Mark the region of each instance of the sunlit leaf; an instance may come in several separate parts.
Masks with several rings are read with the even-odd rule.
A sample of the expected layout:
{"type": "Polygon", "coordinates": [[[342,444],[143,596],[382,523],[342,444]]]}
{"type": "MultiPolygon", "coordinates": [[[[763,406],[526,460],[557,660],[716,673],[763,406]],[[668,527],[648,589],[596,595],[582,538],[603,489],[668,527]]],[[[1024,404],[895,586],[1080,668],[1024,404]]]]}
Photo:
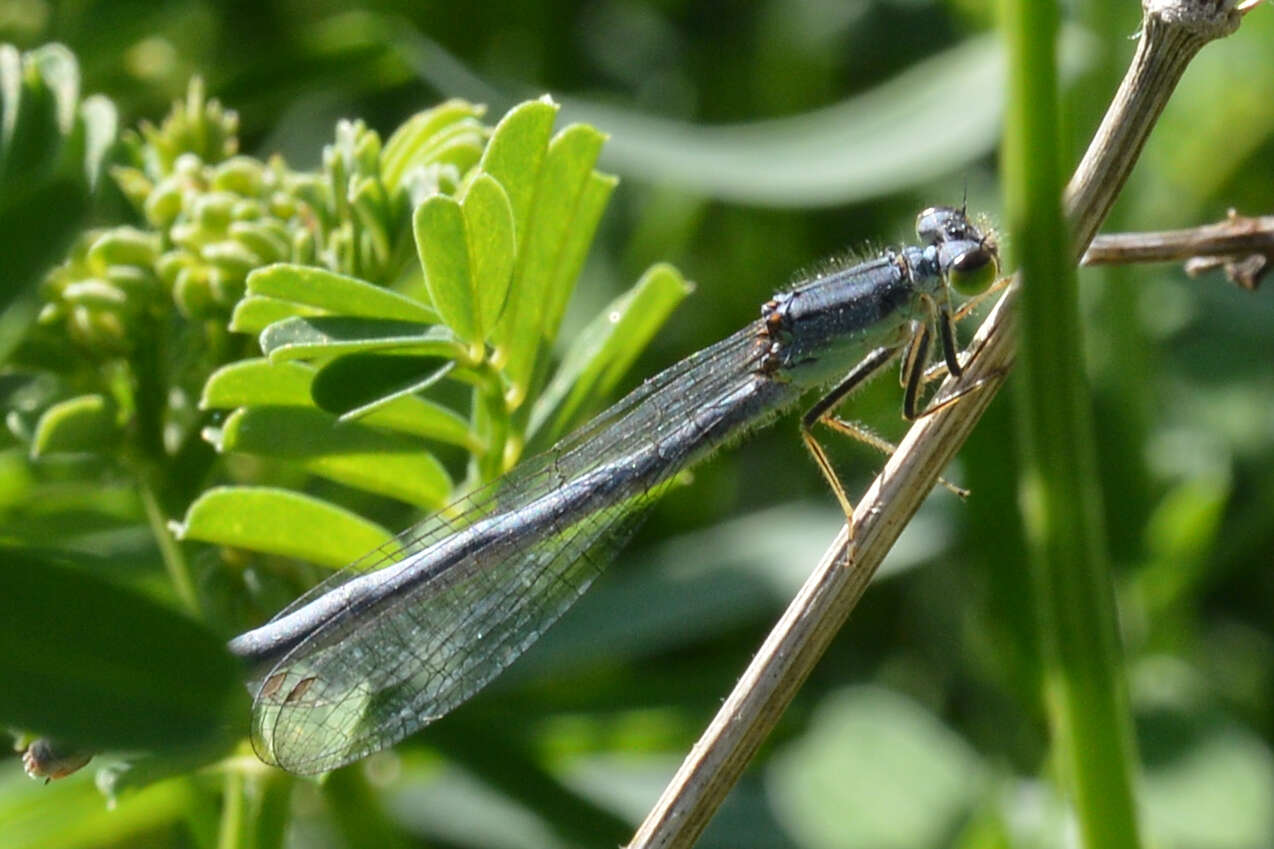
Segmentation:
{"type": "Polygon", "coordinates": [[[570,228],[581,195],[589,184],[593,167],[605,136],[589,127],[574,124],[560,132],[551,142],[541,170],[539,186],[544,190],[537,192],[527,228],[518,230],[519,256],[508,304],[501,320],[496,339],[503,352],[506,374],[511,384],[508,394],[511,406],[517,406],[525,396],[540,348],[555,329],[547,326],[548,308],[564,299],[560,293],[551,291],[554,285],[570,285],[575,281],[559,279],[557,271],[570,236],[570,228]]]}
{"type": "MultiPolygon", "coordinates": [[[[219,369],[205,383],[200,403],[201,409],[225,409],[250,406],[283,406],[318,407],[330,413],[340,415],[401,390],[401,384],[386,381],[387,371],[409,357],[377,357],[372,354],[339,358],[318,370],[293,362],[273,362],[262,359],[242,360],[219,369]],[[349,399],[350,391],[356,391],[356,403],[338,404],[336,400],[349,399]],[[323,384],[335,387],[336,395],[330,398],[323,384]],[[376,358],[374,363],[359,364],[364,356],[376,358]]],[[[403,395],[386,401],[358,417],[363,424],[385,428],[420,437],[437,440],[473,449],[476,445],[465,419],[450,409],[415,395],[403,395]]],[[[413,386],[418,384],[421,362],[436,370],[437,358],[419,358],[409,370],[413,386]]]]}
{"type": "Polygon", "coordinates": [[[476,294],[473,289],[464,219],[460,204],[453,198],[443,195],[433,195],[414,211],[413,227],[418,254],[431,300],[445,324],[462,341],[472,346],[480,343],[484,335],[477,316],[476,294]]]}
{"type": "Polygon", "coordinates": [[[551,336],[556,336],[563,315],[592,243],[599,223],[618,181],[616,177],[594,171],[589,176],[573,212],[560,248],[553,278],[547,287],[548,299],[545,305],[544,323],[551,336]]]}
{"type": "Polygon", "coordinates": [[[327,310],[273,297],[249,295],[239,300],[235,305],[228,328],[234,332],[249,334],[257,334],[273,323],[295,316],[315,316],[327,314],[327,310]]]}
{"type": "Polygon", "coordinates": [[[477,325],[482,339],[488,338],[506,302],[516,255],[516,240],[512,210],[508,197],[498,182],[484,173],[470,183],[461,204],[470,261],[469,268],[474,296],[477,325]]]}
{"type": "Polygon", "coordinates": [[[489,130],[476,119],[452,125],[436,135],[427,148],[421,151],[422,158],[435,165],[451,165],[460,174],[467,173],[478,161],[483,151],[489,130]]]}
{"type": "Polygon", "coordinates": [[[421,387],[423,381],[417,381],[407,390],[394,393],[343,414],[341,420],[353,420],[415,436],[460,446],[471,452],[477,452],[482,448],[465,418],[449,408],[409,393],[421,387]]]}
{"type": "Polygon", "coordinates": [[[280,263],[257,270],[248,275],[246,283],[247,294],[271,297],[325,310],[336,315],[398,320],[428,324],[437,322],[437,315],[429,306],[368,282],[315,267],[280,263]]]}
{"type": "Polygon", "coordinates": [[[327,501],[289,490],[266,487],[218,487],[206,491],[189,507],[183,520],[173,528],[178,538],[236,547],[301,559],[339,569],[373,549],[392,541],[393,533],[327,501]]]}
{"type": "Polygon", "coordinates": [[[53,453],[100,452],[109,448],[112,440],[117,434],[114,406],[103,396],[94,394],[81,396],[55,404],[46,409],[40,417],[36,426],[31,446],[32,456],[38,457],[53,453]]]}
{"type": "MultiPolygon", "coordinates": [[[[738,203],[785,207],[837,206],[908,189],[965,167],[994,149],[1000,138],[1004,77],[1003,51],[993,35],[968,38],[948,50],[916,64],[874,88],[832,106],[787,117],[726,126],[691,124],[601,102],[572,97],[562,104],[564,119],[592,124],[612,136],[600,160],[602,167],[651,184],[672,185],[695,195],[738,203]],[[907,123],[906,116],[926,114],[941,133],[916,133],[907,123]]],[[[1068,30],[1061,46],[1062,71],[1072,73],[1088,61],[1089,48],[1077,30],[1068,30]]]]}
{"type": "Polygon", "coordinates": [[[916,64],[874,89],[829,107],[799,115],[731,126],[694,125],[596,102],[569,100],[563,106],[566,119],[588,123],[613,136],[600,162],[607,169],[648,182],[678,186],[683,191],[739,203],[799,207],[840,205],[913,187],[962,168],[993,150],[1000,137],[1004,79],[1003,53],[993,34],[964,40],[943,53],[916,64]],[[909,118],[921,114],[939,132],[916,132],[909,118]]]}
{"type": "Polygon", "coordinates": [[[418,113],[400,125],[386,142],[381,155],[382,178],[390,189],[398,188],[408,169],[432,161],[438,149],[439,137],[453,138],[452,134],[458,131],[472,136],[475,143],[475,155],[479,151],[483,130],[478,120],[485,111],[484,107],[452,98],[432,108],[418,113]]]}
{"type": "Polygon", "coordinates": [[[314,370],[295,363],[277,363],[264,359],[244,359],[222,367],[212,374],[205,383],[200,401],[200,409],[224,409],[245,406],[312,406],[310,387],[313,378],[314,370]]]}
{"type": "Polygon", "coordinates": [[[507,193],[513,213],[515,228],[520,244],[527,227],[536,191],[542,161],[547,151],[553,124],[558,108],[548,97],[539,100],[522,103],[507,112],[494,129],[481,160],[482,171],[496,179],[507,193]]]}
{"type": "Polygon", "coordinates": [[[777,816],[805,847],[875,847],[882,849],[941,845],[968,813],[971,805],[980,798],[987,771],[974,750],[938,719],[916,703],[879,687],[856,687],[832,695],[820,704],[807,733],[775,754],[767,777],[777,816]]]}
{"type": "Polygon", "coordinates": [[[392,350],[448,358],[461,358],[467,353],[448,328],[437,325],[425,325],[412,322],[339,316],[297,317],[271,325],[261,335],[261,349],[274,361],[316,357],[329,357],[347,353],[392,350]]]}
{"type": "Polygon", "coordinates": [[[1147,718],[1148,730],[1157,732],[1146,744],[1146,762],[1141,783],[1143,809],[1148,830],[1158,845],[1224,847],[1269,846],[1274,840],[1274,810],[1267,801],[1274,797],[1274,754],[1264,736],[1232,720],[1219,716],[1160,713],[1147,718]]]}
{"type": "Polygon", "coordinates": [[[359,423],[338,422],[330,415],[316,409],[300,407],[251,407],[233,412],[218,432],[210,433],[220,451],[262,455],[294,462],[313,474],[358,488],[429,508],[440,507],[451,493],[451,482],[446,470],[419,440],[385,432],[359,423]]]}

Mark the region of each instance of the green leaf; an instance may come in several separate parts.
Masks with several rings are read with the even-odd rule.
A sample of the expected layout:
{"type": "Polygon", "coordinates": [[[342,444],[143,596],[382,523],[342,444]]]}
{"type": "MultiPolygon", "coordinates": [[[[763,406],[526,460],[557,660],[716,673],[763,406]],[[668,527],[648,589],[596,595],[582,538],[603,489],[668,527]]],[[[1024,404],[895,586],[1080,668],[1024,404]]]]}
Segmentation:
{"type": "Polygon", "coordinates": [[[439,148],[439,136],[453,141],[457,132],[473,137],[475,154],[480,151],[484,129],[478,120],[484,113],[486,108],[458,99],[451,99],[430,109],[418,113],[400,125],[386,143],[381,155],[381,177],[390,190],[398,189],[404,177],[411,168],[433,161],[439,148]]]}
{"type": "Polygon", "coordinates": [[[438,322],[438,316],[428,305],[359,279],[309,266],[279,263],[254,271],[246,279],[247,294],[271,297],[322,309],[337,315],[399,320],[429,324],[438,322]]]}
{"type": "Polygon", "coordinates": [[[312,406],[310,387],[314,374],[314,370],[295,363],[276,363],[266,359],[255,358],[241,360],[218,369],[209,377],[204,386],[199,404],[200,409],[225,409],[246,406],[312,406]]]}
{"type": "Polygon", "coordinates": [[[288,490],[266,487],[218,487],[206,491],[189,507],[182,522],[173,526],[177,539],[194,540],[296,558],[320,565],[341,568],[370,551],[392,541],[394,535],[384,528],[330,502],[288,490]]]}
{"type": "Polygon", "coordinates": [[[520,241],[526,230],[537,188],[541,164],[546,153],[558,107],[547,96],[539,100],[525,102],[508,111],[495,128],[481,159],[481,170],[497,180],[507,193],[513,211],[515,231],[520,241]]]}
{"type": "Polygon", "coordinates": [[[85,99],[80,108],[84,129],[85,172],[90,188],[96,189],[108,156],[116,140],[118,129],[118,113],[113,102],[105,96],[95,95],[85,99]]]}
{"type": "Polygon", "coordinates": [[[490,175],[482,174],[470,183],[461,203],[445,195],[433,195],[415,210],[413,228],[419,257],[430,299],[448,326],[478,354],[482,342],[488,337],[505,302],[510,282],[516,248],[511,206],[503,188],[490,175]]]}
{"type": "Polygon", "coordinates": [[[52,44],[21,55],[11,45],[0,45],[0,257],[0,308],[21,297],[49,267],[63,257],[69,243],[82,224],[105,155],[115,140],[118,119],[113,104],[101,97],[79,103],[80,72],[74,57],[63,45],[52,44]]]}
{"type": "MultiPolygon", "coordinates": [[[[482,445],[472,433],[467,420],[451,409],[415,395],[397,394],[342,415],[342,420],[355,419],[366,424],[459,446],[472,453],[480,452],[482,445]]],[[[413,392],[419,383],[412,387],[413,392]]]]}
{"type": "Polygon", "coordinates": [[[1203,591],[1201,583],[1211,579],[1210,556],[1215,549],[1225,510],[1231,494],[1229,481],[1220,474],[1181,481],[1164,494],[1145,523],[1145,549],[1148,555],[1145,565],[1135,575],[1136,596],[1146,613],[1158,619],[1171,615],[1175,605],[1187,605],[1203,591]]]}
{"type": "Polygon", "coordinates": [[[564,294],[551,291],[552,286],[571,282],[562,280],[558,272],[570,234],[570,225],[581,195],[587,185],[604,139],[603,135],[591,127],[574,125],[565,129],[552,140],[542,168],[529,227],[519,229],[519,257],[507,307],[497,333],[496,342],[503,349],[502,358],[510,385],[507,395],[510,406],[517,406],[525,397],[540,349],[549,340],[545,334],[556,330],[547,326],[549,305],[565,298],[564,294]]]}
{"type": "Polygon", "coordinates": [[[550,338],[555,338],[568,302],[593,241],[596,230],[611,194],[618,183],[617,177],[592,172],[589,176],[570,220],[560,251],[554,278],[548,286],[548,299],[545,309],[545,324],[550,338]]]}
{"type": "MultiPolygon", "coordinates": [[[[339,415],[368,404],[368,397],[379,399],[400,389],[399,384],[388,390],[382,386],[387,371],[407,357],[354,355],[340,358],[318,370],[293,362],[276,363],[263,359],[243,360],[216,370],[205,384],[200,402],[200,409],[222,409],[253,406],[278,406],[319,407],[327,412],[339,415]],[[338,364],[359,360],[366,356],[376,361],[345,371],[336,369],[328,379],[342,393],[349,387],[360,387],[358,402],[347,405],[335,404],[322,387],[321,377],[338,364]]],[[[358,417],[361,423],[461,446],[472,452],[478,447],[465,419],[450,409],[413,395],[389,399],[358,417]]],[[[410,370],[413,384],[418,383],[422,368],[437,368],[437,359],[422,358],[410,370]]]]}
{"type": "Polygon", "coordinates": [[[226,650],[221,638],[167,607],[93,575],[86,557],[73,562],[22,549],[7,549],[0,558],[4,592],[0,594],[0,668],[0,724],[28,729],[85,747],[100,749],[145,749],[183,746],[220,737],[227,727],[247,728],[247,701],[238,663],[226,650]]]}
{"type": "Polygon", "coordinates": [[[295,462],[311,474],[431,509],[442,506],[451,494],[451,481],[445,469],[419,440],[385,432],[359,423],[338,422],[330,415],[316,409],[297,407],[251,407],[234,411],[220,430],[208,433],[218,450],[267,456],[295,462]]]}
{"type": "Polygon", "coordinates": [[[41,415],[35,428],[31,448],[32,457],[40,457],[52,453],[73,453],[100,452],[110,447],[111,442],[118,433],[113,405],[103,395],[93,394],[76,397],[50,406],[41,415]]]}
{"type": "Polygon", "coordinates": [[[354,352],[389,350],[418,353],[450,359],[462,359],[467,353],[448,328],[437,325],[425,325],[412,322],[337,316],[323,317],[295,317],[272,325],[262,332],[260,342],[262,350],[274,361],[316,357],[327,357],[354,352]]]}
{"type": "MultiPolygon", "coordinates": [[[[178,751],[132,756],[127,760],[104,764],[96,773],[94,780],[97,807],[113,814],[125,804],[159,784],[172,784],[164,780],[179,776],[185,777],[232,756],[235,740],[225,740],[206,745],[184,748],[178,751]]],[[[42,843],[37,845],[45,848],[51,844],[42,843]]]]}
{"type": "Polygon", "coordinates": [[[530,429],[540,443],[556,441],[577,419],[584,404],[607,396],[692,287],[673,266],[659,264],[651,267],[633,287],[614,301],[586,327],[566,354],[552,381],[536,402],[530,429]],[[549,421],[545,434],[539,431],[549,421]]]}
{"type": "Polygon", "coordinates": [[[413,215],[413,231],[426,286],[432,302],[446,325],[462,341],[472,347],[481,343],[484,334],[477,315],[476,294],[473,290],[463,212],[459,203],[451,197],[435,194],[416,209],[413,215]]]}
{"type": "Polygon", "coordinates": [[[295,316],[315,316],[328,314],[326,310],[278,298],[250,295],[242,298],[235,305],[229,324],[229,329],[233,332],[248,334],[258,334],[271,324],[295,316]]]}
{"type": "Polygon", "coordinates": [[[434,165],[452,165],[461,176],[467,173],[476,165],[481,156],[490,130],[479,121],[474,119],[452,125],[434,136],[428,147],[421,151],[421,160],[434,165]]]}
{"type": "Polygon", "coordinates": [[[312,392],[315,404],[321,409],[336,415],[344,415],[386,396],[400,392],[405,386],[414,386],[424,381],[432,382],[441,365],[437,358],[406,355],[354,354],[335,359],[318,370],[312,392]]]}
{"type": "Polygon", "coordinates": [[[29,52],[19,58],[11,46],[5,45],[7,55],[0,68],[4,78],[4,127],[0,142],[0,182],[40,181],[48,179],[65,139],[73,130],[79,96],[80,80],[78,65],[73,54],[61,44],[50,44],[29,52]]]}
{"type": "Polygon", "coordinates": [[[1182,567],[1202,564],[1213,547],[1230,492],[1228,482],[1218,477],[1202,477],[1177,484],[1165,494],[1146,523],[1146,547],[1155,559],[1187,573],[1196,569],[1182,567]]]}
{"type": "Polygon", "coordinates": [[[481,174],[470,183],[461,204],[464,219],[472,287],[474,291],[476,317],[482,341],[488,338],[506,302],[516,255],[516,239],[512,210],[508,196],[498,182],[489,175],[481,174]]]}

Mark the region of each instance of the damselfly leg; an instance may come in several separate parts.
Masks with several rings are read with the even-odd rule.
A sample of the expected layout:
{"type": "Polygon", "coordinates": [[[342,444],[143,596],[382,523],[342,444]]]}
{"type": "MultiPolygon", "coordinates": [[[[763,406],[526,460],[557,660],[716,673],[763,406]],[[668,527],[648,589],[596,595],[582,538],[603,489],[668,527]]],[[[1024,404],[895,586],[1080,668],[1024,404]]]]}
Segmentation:
{"type": "MultiPolygon", "coordinates": [[[[888,457],[897,451],[896,445],[872,432],[862,424],[838,417],[834,412],[844,401],[902,351],[903,355],[904,415],[910,421],[930,414],[962,397],[964,393],[944,401],[942,405],[916,412],[916,394],[922,382],[929,343],[929,327],[923,323],[903,348],[879,348],[869,354],[836,386],[811,407],[803,416],[801,422],[801,437],[833,491],[846,517],[851,536],[853,532],[853,505],[830,459],[814,433],[815,425],[822,424],[840,433],[874,448],[888,457]]],[[[938,482],[961,498],[968,497],[968,491],[940,477],[938,482]]]]}
{"type": "MultiPolygon", "coordinates": [[[[973,297],[960,306],[951,317],[953,325],[959,322],[986,303],[988,299],[1004,290],[1011,281],[1012,277],[1003,277],[998,279],[985,291],[973,297]]],[[[948,376],[951,372],[946,361],[938,361],[928,366],[925,370],[921,380],[922,384],[927,384],[936,379],[942,379],[948,376]]],[[[962,369],[976,354],[976,350],[969,349],[963,352],[965,360],[960,364],[962,369]]],[[[972,391],[977,387],[968,387],[959,394],[972,391]]],[[[957,372],[956,377],[961,376],[957,372]]]]}

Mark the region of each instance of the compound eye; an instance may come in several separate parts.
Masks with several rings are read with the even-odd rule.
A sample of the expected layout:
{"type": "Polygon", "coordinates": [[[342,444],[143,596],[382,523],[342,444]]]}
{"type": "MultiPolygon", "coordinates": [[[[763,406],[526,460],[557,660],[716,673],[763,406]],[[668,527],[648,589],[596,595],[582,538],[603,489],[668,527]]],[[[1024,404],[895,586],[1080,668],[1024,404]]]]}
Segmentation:
{"type": "Polygon", "coordinates": [[[995,280],[998,271],[994,253],[985,246],[979,245],[958,255],[949,265],[947,274],[950,285],[961,295],[970,296],[980,294],[988,289],[995,280]]]}

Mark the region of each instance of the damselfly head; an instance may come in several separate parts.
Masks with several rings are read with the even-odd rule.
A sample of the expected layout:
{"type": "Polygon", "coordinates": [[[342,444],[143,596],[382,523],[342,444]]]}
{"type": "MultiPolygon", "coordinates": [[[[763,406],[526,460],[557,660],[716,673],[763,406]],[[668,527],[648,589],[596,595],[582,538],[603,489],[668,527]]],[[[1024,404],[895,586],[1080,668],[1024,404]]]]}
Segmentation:
{"type": "Polygon", "coordinates": [[[964,208],[937,206],[922,211],[917,218],[917,234],[922,241],[937,248],[944,276],[950,286],[963,296],[979,295],[994,282],[998,273],[998,250],[992,229],[980,227],[971,222],[964,208]]]}
{"type": "Polygon", "coordinates": [[[963,241],[982,241],[982,235],[970,221],[964,209],[945,206],[936,206],[925,209],[918,215],[916,225],[917,235],[924,244],[937,245],[942,242],[963,241]]]}

